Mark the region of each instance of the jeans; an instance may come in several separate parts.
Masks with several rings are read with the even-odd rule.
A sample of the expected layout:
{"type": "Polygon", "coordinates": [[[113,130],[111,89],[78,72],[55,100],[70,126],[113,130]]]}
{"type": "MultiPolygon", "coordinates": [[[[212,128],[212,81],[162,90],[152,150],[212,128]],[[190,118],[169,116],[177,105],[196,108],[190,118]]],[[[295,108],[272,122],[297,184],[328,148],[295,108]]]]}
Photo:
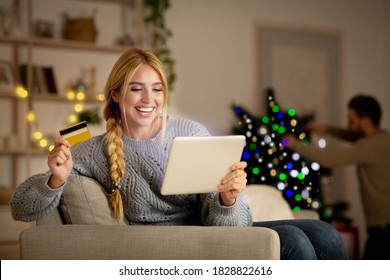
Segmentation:
{"type": "Polygon", "coordinates": [[[282,260],[315,260],[319,259],[324,260],[343,260],[347,259],[347,253],[342,238],[336,229],[331,225],[321,220],[309,219],[293,219],[289,220],[284,220],[257,222],[253,222],[253,226],[264,227],[275,230],[279,235],[281,251],[280,254],[282,260]]]}

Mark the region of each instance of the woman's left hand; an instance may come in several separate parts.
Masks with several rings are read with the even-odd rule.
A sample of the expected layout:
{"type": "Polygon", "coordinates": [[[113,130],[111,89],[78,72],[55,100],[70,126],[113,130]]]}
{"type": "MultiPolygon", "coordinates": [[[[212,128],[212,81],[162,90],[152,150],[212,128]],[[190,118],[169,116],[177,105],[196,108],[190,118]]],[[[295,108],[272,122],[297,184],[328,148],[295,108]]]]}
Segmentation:
{"type": "Polygon", "coordinates": [[[245,189],[247,181],[247,173],[243,170],[247,167],[247,163],[243,161],[234,164],[230,167],[230,171],[222,180],[219,186],[220,196],[223,205],[230,206],[234,204],[238,195],[245,189]]]}

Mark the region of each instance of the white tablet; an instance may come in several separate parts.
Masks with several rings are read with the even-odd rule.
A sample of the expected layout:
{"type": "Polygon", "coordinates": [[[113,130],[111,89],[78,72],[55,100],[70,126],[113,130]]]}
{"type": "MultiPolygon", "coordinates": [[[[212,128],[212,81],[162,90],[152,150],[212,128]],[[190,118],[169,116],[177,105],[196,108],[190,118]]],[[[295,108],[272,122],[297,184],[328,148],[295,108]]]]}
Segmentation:
{"type": "Polygon", "coordinates": [[[168,195],[206,193],[218,191],[218,186],[223,178],[230,171],[229,167],[233,164],[240,161],[245,143],[245,136],[241,135],[232,135],[228,136],[185,137],[177,137],[173,139],[166,170],[160,194],[168,195]]]}

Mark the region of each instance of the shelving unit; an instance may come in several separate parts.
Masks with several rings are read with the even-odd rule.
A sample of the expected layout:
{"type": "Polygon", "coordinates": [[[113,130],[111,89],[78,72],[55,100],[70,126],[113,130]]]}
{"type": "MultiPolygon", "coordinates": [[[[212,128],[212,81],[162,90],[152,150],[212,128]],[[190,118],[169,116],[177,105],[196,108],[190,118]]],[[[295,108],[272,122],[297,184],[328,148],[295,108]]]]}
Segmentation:
{"type": "MultiPolygon", "coordinates": [[[[25,4],[27,5],[26,12],[27,23],[25,28],[27,31],[25,37],[19,38],[8,36],[0,36],[0,45],[9,46],[12,54],[10,59],[13,65],[13,75],[17,84],[20,80],[18,68],[21,62],[21,53],[25,54],[27,67],[27,91],[32,93],[32,65],[37,62],[33,60],[33,53],[35,50],[66,51],[93,53],[100,54],[119,54],[128,49],[128,46],[111,45],[100,45],[92,42],[74,41],[58,39],[34,37],[32,28],[34,22],[33,9],[35,0],[25,0],[25,4]]],[[[49,102],[67,104],[71,105],[73,101],[68,100],[63,94],[56,95],[48,93],[44,93],[35,95],[30,95],[25,99],[19,98],[14,92],[1,90],[0,93],[0,99],[8,100],[11,105],[11,118],[7,117],[6,120],[11,122],[11,134],[16,135],[24,140],[27,144],[18,148],[12,148],[0,147],[0,157],[7,157],[11,166],[12,174],[11,184],[13,189],[18,185],[19,173],[18,161],[22,158],[25,162],[25,170],[28,175],[32,175],[30,171],[31,159],[38,156],[45,157],[47,154],[47,149],[34,147],[31,143],[31,124],[26,123],[22,118],[26,115],[28,109],[34,104],[49,102]]],[[[142,11],[142,0],[88,0],[78,1],[64,0],[70,3],[83,2],[87,3],[102,2],[108,3],[111,5],[132,5],[133,9],[138,9],[137,17],[136,21],[138,25],[137,41],[142,43],[142,17],[140,16],[142,11]]],[[[90,104],[102,102],[95,98],[94,93],[82,102],[88,104],[90,104]]]]}
{"type": "MultiPolygon", "coordinates": [[[[0,239],[0,253],[1,259],[19,259],[19,245],[18,238],[21,231],[34,226],[33,222],[29,223],[17,222],[12,219],[8,205],[4,205],[5,200],[14,190],[20,182],[36,172],[32,170],[38,165],[41,169],[45,169],[47,157],[47,148],[38,148],[31,144],[31,125],[24,119],[30,106],[40,108],[54,107],[54,113],[45,112],[44,118],[50,119],[44,123],[54,122],[58,119],[65,119],[66,113],[57,112],[58,108],[72,108],[75,101],[66,98],[63,89],[59,87],[61,93],[56,95],[48,93],[32,94],[23,99],[17,96],[14,90],[8,90],[0,89],[0,110],[3,134],[0,134],[2,138],[16,135],[24,144],[10,148],[0,145],[0,186],[8,190],[0,189],[3,205],[0,205],[0,219],[3,229],[0,239]]],[[[63,65],[59,56],[56,60],[56,53],[69,58],[70,60],[81,57],[102,57],[102,61],[106,62],[106,68],[111,68],[107,65],[112,57],[116,58],[129,47],[124,46],[68,40],[34,37],[32,30],[34,19],[34,7],[38,1],[41,5],[44,0],[18,0],[23,7],[23,18],[27,20],[23,24],[23,37],[4,36],[0,34],[0,48],[6,50],[9,55],[5,57],[12,65],[12,74],[16,85],[20,82],[19,71],[19,66],[22,62],[28,65],[28,86],[27,91],[31,93],[32,75],[32,65],[41,63],[41,57],[36,53],[54,53],[53,65],[55,70],[69,67],[69,65],[63,65]]],[[[130,3],[137,11],[137,41],[142,45],[142,0],[57,0],[68,6],[87,5],[92,6],[98,3],[114,7],[119,4],[121,8],[129,7],[130,3]]],[[[83,102],[87,106],[104,105],[101,101],[96,99],[96,93],[90,93],[83,102]]],[[[0,59],[4,60],[5,53],[0,53],[0,59]]],[[[56,123],[55,130],[62,128],[56,123]]],[[[69,71],[75,71],[78,66],[69,71]]],[[[96,66],[101,63],[100,58],[96,66]]],[[[51,4],[52,0],[45,2],[51,4]]],[[[119,17],[124,14],[118,13],[119,17]]],[[[45,14],[47,10],[45,6],[45,14]]]]}
{"type": "Polygon", "coordinates": [[[25,38],[15,38],[4,36],[0,36],[0,43],[4,43],[9,44],[16,46],[26,46],[31,45],[30,48],[39,47],[45,47],[63,49],[83,50],[99,52],[106,52],[117,53],[122,52],[127,49],[127,47],[121,46],[111,46],[97,45],[94,43],[85,42],[71,41],[52,39],[41,38],[37,37],[25,38]]]}

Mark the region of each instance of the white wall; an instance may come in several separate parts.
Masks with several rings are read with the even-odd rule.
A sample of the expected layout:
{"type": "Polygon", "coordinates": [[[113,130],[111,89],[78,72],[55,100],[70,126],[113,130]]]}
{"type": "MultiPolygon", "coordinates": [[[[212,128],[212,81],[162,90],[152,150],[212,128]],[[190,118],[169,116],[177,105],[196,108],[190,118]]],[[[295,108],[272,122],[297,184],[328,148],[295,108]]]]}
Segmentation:
{"type": "Polygon", "coordinates": [[[175,35],[170,41],[174,56],[177,61],[178,82],[172,97],[175,108],[190,116],[208,124],[215,133],[229,133],[232,123],[232,113],[229,107],[232,102],[237,102],[254,111],[262,108],[263,104],[254,104],[255,96],[254,56],[255,41],[254,30],[256,24],[265,23],[289,27],[293,26],[322,30],[336,30],[344,33],[344,95],[340,98],[341,108],[345,106],[350,96],[359,91],[364,91],[375,95],[383,103],[385,113],[384,124],[389,127],[388,119],[390,102],[388,98],[389,80],[389,44],[390,37],[388,31],[389,23],[386,12],[390,10],[390,2],[383,0],[342,0],[324,1],[302,0],[245,0],[241,1],[231,0],[196,1],[186,0],[173,0],[171,9],[168,13],[168,25],[175,35]]]}

